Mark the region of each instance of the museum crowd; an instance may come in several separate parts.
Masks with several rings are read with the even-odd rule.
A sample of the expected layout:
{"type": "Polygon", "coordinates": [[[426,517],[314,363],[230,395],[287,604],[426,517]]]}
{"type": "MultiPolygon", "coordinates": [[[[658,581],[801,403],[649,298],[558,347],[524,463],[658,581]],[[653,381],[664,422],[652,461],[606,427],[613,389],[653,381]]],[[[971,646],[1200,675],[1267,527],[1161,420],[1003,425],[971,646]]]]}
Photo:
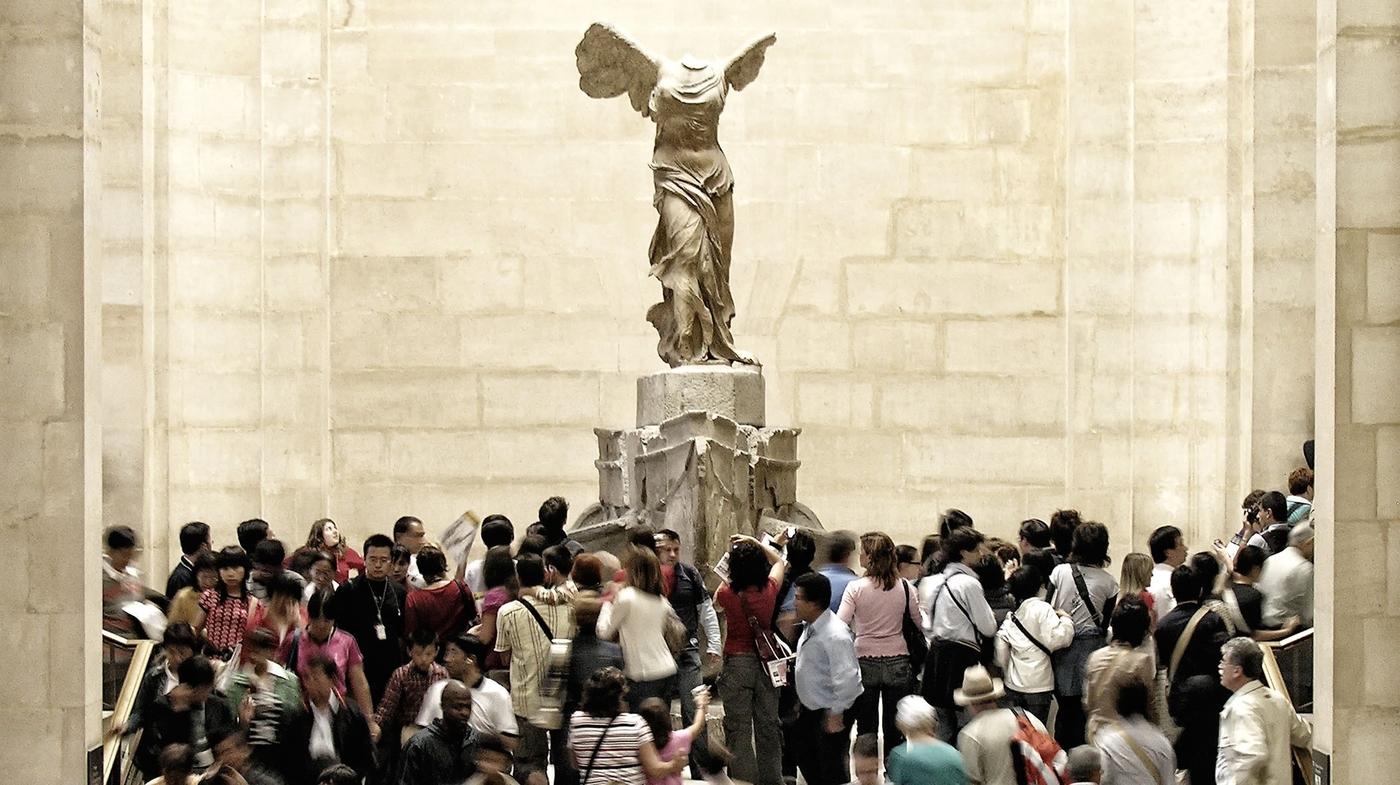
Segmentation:
{"type": "Polygon", "coordinates": [[[331,519],[314,522],[304,543],[290,550],[261,519],[240,523],[236,543],[214,547],[207,524],[191,521],[180,530],[181,557],[161,593],[143,587],[132,565],[138,542],[127,526],[107,530],[103,588],[104,625],[116,633],[140,638],[158,626],[162,643],[129,719],[112,734],[139,734],[136,758],[145,777],[159,783],[460,785],[731,782],[778,785],[799,775],[809,784],[1104,783],[1170,785],[1184,771],[1192,785],[1290,784],[1291,746],[1308,746],[1309,730],[1286,698],[1265,685],[1261,644],[1312,626],[1312,471],[1302,467],[1288,476],[1287,491],[1254,491],[1244,501],[1232,537],[1195,550],[1176,527],[1163,525],[1113,570],[1107,527],[1070,509],[1007,526],[1005,539],[988,536],[961,510],[948,509],[917,548],[875,530],[861,535],[790,528],[771,537],[735,536],[711,580],[680,559],[683,538],[674,531],[631,530],[623,553],[590,552],[565,531],[568,503],[553,496],[521,533],[504,515],[489,516],[478,526],[484,557],[454,566],[418,518],[405,516],[352,549],[331,519]]]}

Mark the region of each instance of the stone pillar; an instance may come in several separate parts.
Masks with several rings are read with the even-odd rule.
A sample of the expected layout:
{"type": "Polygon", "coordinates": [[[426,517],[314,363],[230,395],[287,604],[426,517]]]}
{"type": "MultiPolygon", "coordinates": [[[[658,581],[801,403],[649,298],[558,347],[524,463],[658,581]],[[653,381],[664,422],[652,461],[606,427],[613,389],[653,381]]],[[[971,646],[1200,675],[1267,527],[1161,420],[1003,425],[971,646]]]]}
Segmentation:
{"type": "Polygon", "coordinates": [[[0,674],[0,767],[5,781],[44,784],[87,782],[88,749],[100,747],[99,611],[101,504],[98,388],[101,339],[98,210],[101,201],[98,32],[99,1],[10,0],[0,6],[0,40],[4,40],[0,90],[0,268],[0,488],[0,518],[7,556],[5,581],[0,582],[0,674]]]}
{"type": "Polygon", "coordinates": [[[1394,659],[1400,646],[1400,400],[1394,389],[1400,378],[1400,103],[1393,88],[1400,71],[1400,5],[1362,0],[1324,0],[1318,4],[1317,101],[1317,465],[1316,682],[1315,749],[1330,756],[1333,785],[1369,785],[1400,766],[1400,682],[1394,659]]]}

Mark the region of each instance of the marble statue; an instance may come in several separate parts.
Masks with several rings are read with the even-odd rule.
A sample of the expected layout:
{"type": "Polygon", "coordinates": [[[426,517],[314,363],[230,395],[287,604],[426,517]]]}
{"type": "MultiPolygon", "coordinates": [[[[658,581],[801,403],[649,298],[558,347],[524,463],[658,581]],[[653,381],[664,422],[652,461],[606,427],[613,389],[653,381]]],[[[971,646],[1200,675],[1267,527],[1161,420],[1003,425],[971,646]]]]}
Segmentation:
{"type": "Polygon", "coordinates": [[[760,37],[721,65],[686,56],[677,61],[658,59],[621,32],[598,22],[587,29],[575,52],[582,91],[592,98],[610,98],[626,93],[634,109],[657,124],[652,163],[655,190],[654,205],[660,217],[650,245],[650,271],[663,285],[663,301],[650,307],[647,317],[659,333],[658,354],[671,367],[711,364],[759,364],[752,355],[737,348],[730,327],[736,311],[729,281],[734,223],[732,199],[733,176],[717,137],[718,122],[730,89],[741,90],[755,80],[776,35],[760,37]]]}

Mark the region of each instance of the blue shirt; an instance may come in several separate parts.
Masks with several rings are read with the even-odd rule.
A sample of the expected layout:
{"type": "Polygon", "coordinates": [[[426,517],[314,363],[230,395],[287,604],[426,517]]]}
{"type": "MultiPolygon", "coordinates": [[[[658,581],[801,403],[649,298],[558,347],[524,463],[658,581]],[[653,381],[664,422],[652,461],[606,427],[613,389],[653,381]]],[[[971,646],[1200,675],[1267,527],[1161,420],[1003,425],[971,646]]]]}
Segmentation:
{"type": "Polygon", "coordinates": [[[798,643],[795,668],[795,688],[802,705],[811,710],[844,711],[852,706],[863,690],[859,663],[856,656],[854,638],[848,626],[827,609],[816,621],[808,625],[798,643]]]}
{"type": "Polygon", "coordinates": [[[835,613],[838,609],[847,585],[859,577],[855,572],[843,564],[829,564],[821,567],[817,571],[828,578],[831,585],[832,595],[829,610],[835,613]]]}

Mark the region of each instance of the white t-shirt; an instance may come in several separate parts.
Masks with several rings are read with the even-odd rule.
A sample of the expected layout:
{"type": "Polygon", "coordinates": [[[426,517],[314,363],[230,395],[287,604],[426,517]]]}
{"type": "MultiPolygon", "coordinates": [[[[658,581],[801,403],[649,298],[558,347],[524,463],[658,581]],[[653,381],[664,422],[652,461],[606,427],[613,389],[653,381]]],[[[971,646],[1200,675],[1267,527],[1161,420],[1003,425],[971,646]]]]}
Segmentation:
{"type": "Polygon", "coordinates": [[[632,587],[626,587],[619,591],[614,601],[604,606],[600,614],[597,629],[599,637],[607,639],[617,638],[623,651],[624,671],[627,677],[637,682],[652,681],[668,677],[678,672],[676,661],[665,641],[664,629],[670,606],[664,598],[649,594],[632,587]]]}
{"type": "MultiPolygon", "coordinates": [[[[518,725],[512,706],[510,693],[500,684],[489,678],[483,678],[481,684],[471,690],[473,702],[468,726],[479,733],[489,733],[507,736],[518,736],[518,725]]],[[[414,724],[425,727],[442,716],[441,699],[447,680],[440,680],[431,684],[426,693],[414,724]]]]}
{"type": "Polygon", "coordinates": [[[479,596],[485,593],[484,577],[483,572],[484,559],[476,559],[467,564],[464,574],[464,579],[470,591],[479,596]]]}

